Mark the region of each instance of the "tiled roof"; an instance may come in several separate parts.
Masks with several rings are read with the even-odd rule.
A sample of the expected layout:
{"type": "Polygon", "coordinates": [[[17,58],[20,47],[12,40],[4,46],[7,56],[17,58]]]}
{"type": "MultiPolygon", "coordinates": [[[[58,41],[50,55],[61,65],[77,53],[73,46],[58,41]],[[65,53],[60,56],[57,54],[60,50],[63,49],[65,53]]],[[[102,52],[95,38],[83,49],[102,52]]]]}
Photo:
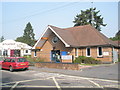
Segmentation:
{"type": "Polygon", "coordinates": [[[115,46],[117,47],[118,45],[108,38],[93,27],[90,25],[86,25],[73,27],[67,28],[59,28],[54,26],[48,25],[65,41],[65,42],[72,47],[79,47],[94,46],[104,46],[102,45],[107,46],[115,46]]]}

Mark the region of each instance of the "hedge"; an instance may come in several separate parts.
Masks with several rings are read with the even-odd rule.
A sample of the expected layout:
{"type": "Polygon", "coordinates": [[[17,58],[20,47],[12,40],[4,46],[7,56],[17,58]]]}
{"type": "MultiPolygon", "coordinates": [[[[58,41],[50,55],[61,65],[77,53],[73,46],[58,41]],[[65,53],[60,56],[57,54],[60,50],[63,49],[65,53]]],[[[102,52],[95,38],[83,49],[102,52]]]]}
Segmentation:
{"type": "Polygon", "coordinates": [[[38,57],[34,58],[28,57],[23,56],[27,59],[28,62],[29,60],[30,65],[33,65],[33,63],[40,62],[44,62],[45,60],[45,58],[38,57]]]}

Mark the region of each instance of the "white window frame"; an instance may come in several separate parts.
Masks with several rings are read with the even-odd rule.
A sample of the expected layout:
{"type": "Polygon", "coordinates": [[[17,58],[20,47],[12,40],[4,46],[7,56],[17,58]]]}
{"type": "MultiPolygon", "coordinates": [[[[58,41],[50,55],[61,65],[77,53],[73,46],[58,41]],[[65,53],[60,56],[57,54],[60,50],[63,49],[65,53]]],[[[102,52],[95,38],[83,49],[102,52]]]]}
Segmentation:
{"type": "Polygon", "coordinates": [[[86,57],[91,57],[91,48],[90,47],[87,47],[86,50],[86,57]],[[88,55],[88,51],[87,53],[88,48],[90,49],[90,55],[88,55]]]}
{"type": "Polygon", "coordinates": [[[103,47],[99,46],[98,48],[97,46],[97,56],[99,57],[103,57],[103,47]],[[99,47],[101,47],[102,51],[102,55],[99,55],[99,47]]]}
{"type": "Polygon", "coordinates": [[[78,48],[75,48],[75,57],[78,57],[78,48]]]}

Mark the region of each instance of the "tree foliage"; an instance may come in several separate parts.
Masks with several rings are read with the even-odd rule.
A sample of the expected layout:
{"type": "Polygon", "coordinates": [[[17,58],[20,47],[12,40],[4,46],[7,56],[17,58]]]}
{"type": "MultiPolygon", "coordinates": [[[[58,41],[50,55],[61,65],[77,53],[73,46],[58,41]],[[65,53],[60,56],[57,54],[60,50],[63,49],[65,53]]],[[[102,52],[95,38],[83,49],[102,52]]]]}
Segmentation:
{"type": "Polygon", "coordinates": [[[79,64],[83,63],[88,64],[101,64],[101,61],[99,60],[97,60],[91,57],[81,56],[77,57],[74,61],[74,63],[79,63],[79,64]]]}
{"type": "Polygon", "coordinates": [[[96,12],[96,8],[89,8],[91,9],[87,9],[86,11],[81,10],[81,13],[76,15],[77,16],[73,19],[75,20],[72,22],[76,24],[73,26],[77,26],[90,24],[94,26],[97,30],[101,31],[101,26],[106,26],[106,24],[103,24],[103,17],[100,16],[102,15],[98,15],[100,11],[101,10],[97,11],[96,12]]]}
{"type": "Polygon", "coordinates": [[[115,36],[120,36],[120,29],[116,34],[115,36]]]}
{"type": "Polygon", "coordinates": [[[116,41],[120,40],[120,36],[117,36],[109,38],[114,41],[116,41]]]}
{"type": "Polygon", "coordinates": [[[1,42],[3,42],[5,40],[4,36],[1,36],[0,41],[1,42]]]}
{"type": "Polygon", "coordinates": [[[35,43],[35,33],[34,35],[32,27],[30,23],[30,21],[26,26],[24,30],[23,36],[17,38],[16,41],[25,43],[31,46],[33,46],[35,43]]]}
{"type": "Polygon", "coordinates": [[[110,38],[111,40],[116,41],[120,40],[120,29],[116,34],[115,36],[110,38]]]}

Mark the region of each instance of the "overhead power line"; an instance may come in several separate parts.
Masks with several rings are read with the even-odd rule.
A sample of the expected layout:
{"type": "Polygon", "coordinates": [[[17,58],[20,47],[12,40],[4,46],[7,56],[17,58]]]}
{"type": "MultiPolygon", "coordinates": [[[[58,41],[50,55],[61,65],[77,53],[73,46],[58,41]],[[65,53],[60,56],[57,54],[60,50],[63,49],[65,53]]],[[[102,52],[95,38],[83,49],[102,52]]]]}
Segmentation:
{"type": "Polygon", "coordinates": [[[23,17],[22,17],[18,19],[12,20],[5,22],[3,22],[3,24],[6,23],[16,22],[17,21],[24,20],[31,17],[35,16],[40,15],[40,16],[47,13],[52,12],[56,10],[60,9],[71,6],[72,5],[79,3],[77,2],[74,2],[64,5],[54,8],[42,11],[43,12],[37,12],[36,14],[36,12],[33,14],[23,17]]]}

